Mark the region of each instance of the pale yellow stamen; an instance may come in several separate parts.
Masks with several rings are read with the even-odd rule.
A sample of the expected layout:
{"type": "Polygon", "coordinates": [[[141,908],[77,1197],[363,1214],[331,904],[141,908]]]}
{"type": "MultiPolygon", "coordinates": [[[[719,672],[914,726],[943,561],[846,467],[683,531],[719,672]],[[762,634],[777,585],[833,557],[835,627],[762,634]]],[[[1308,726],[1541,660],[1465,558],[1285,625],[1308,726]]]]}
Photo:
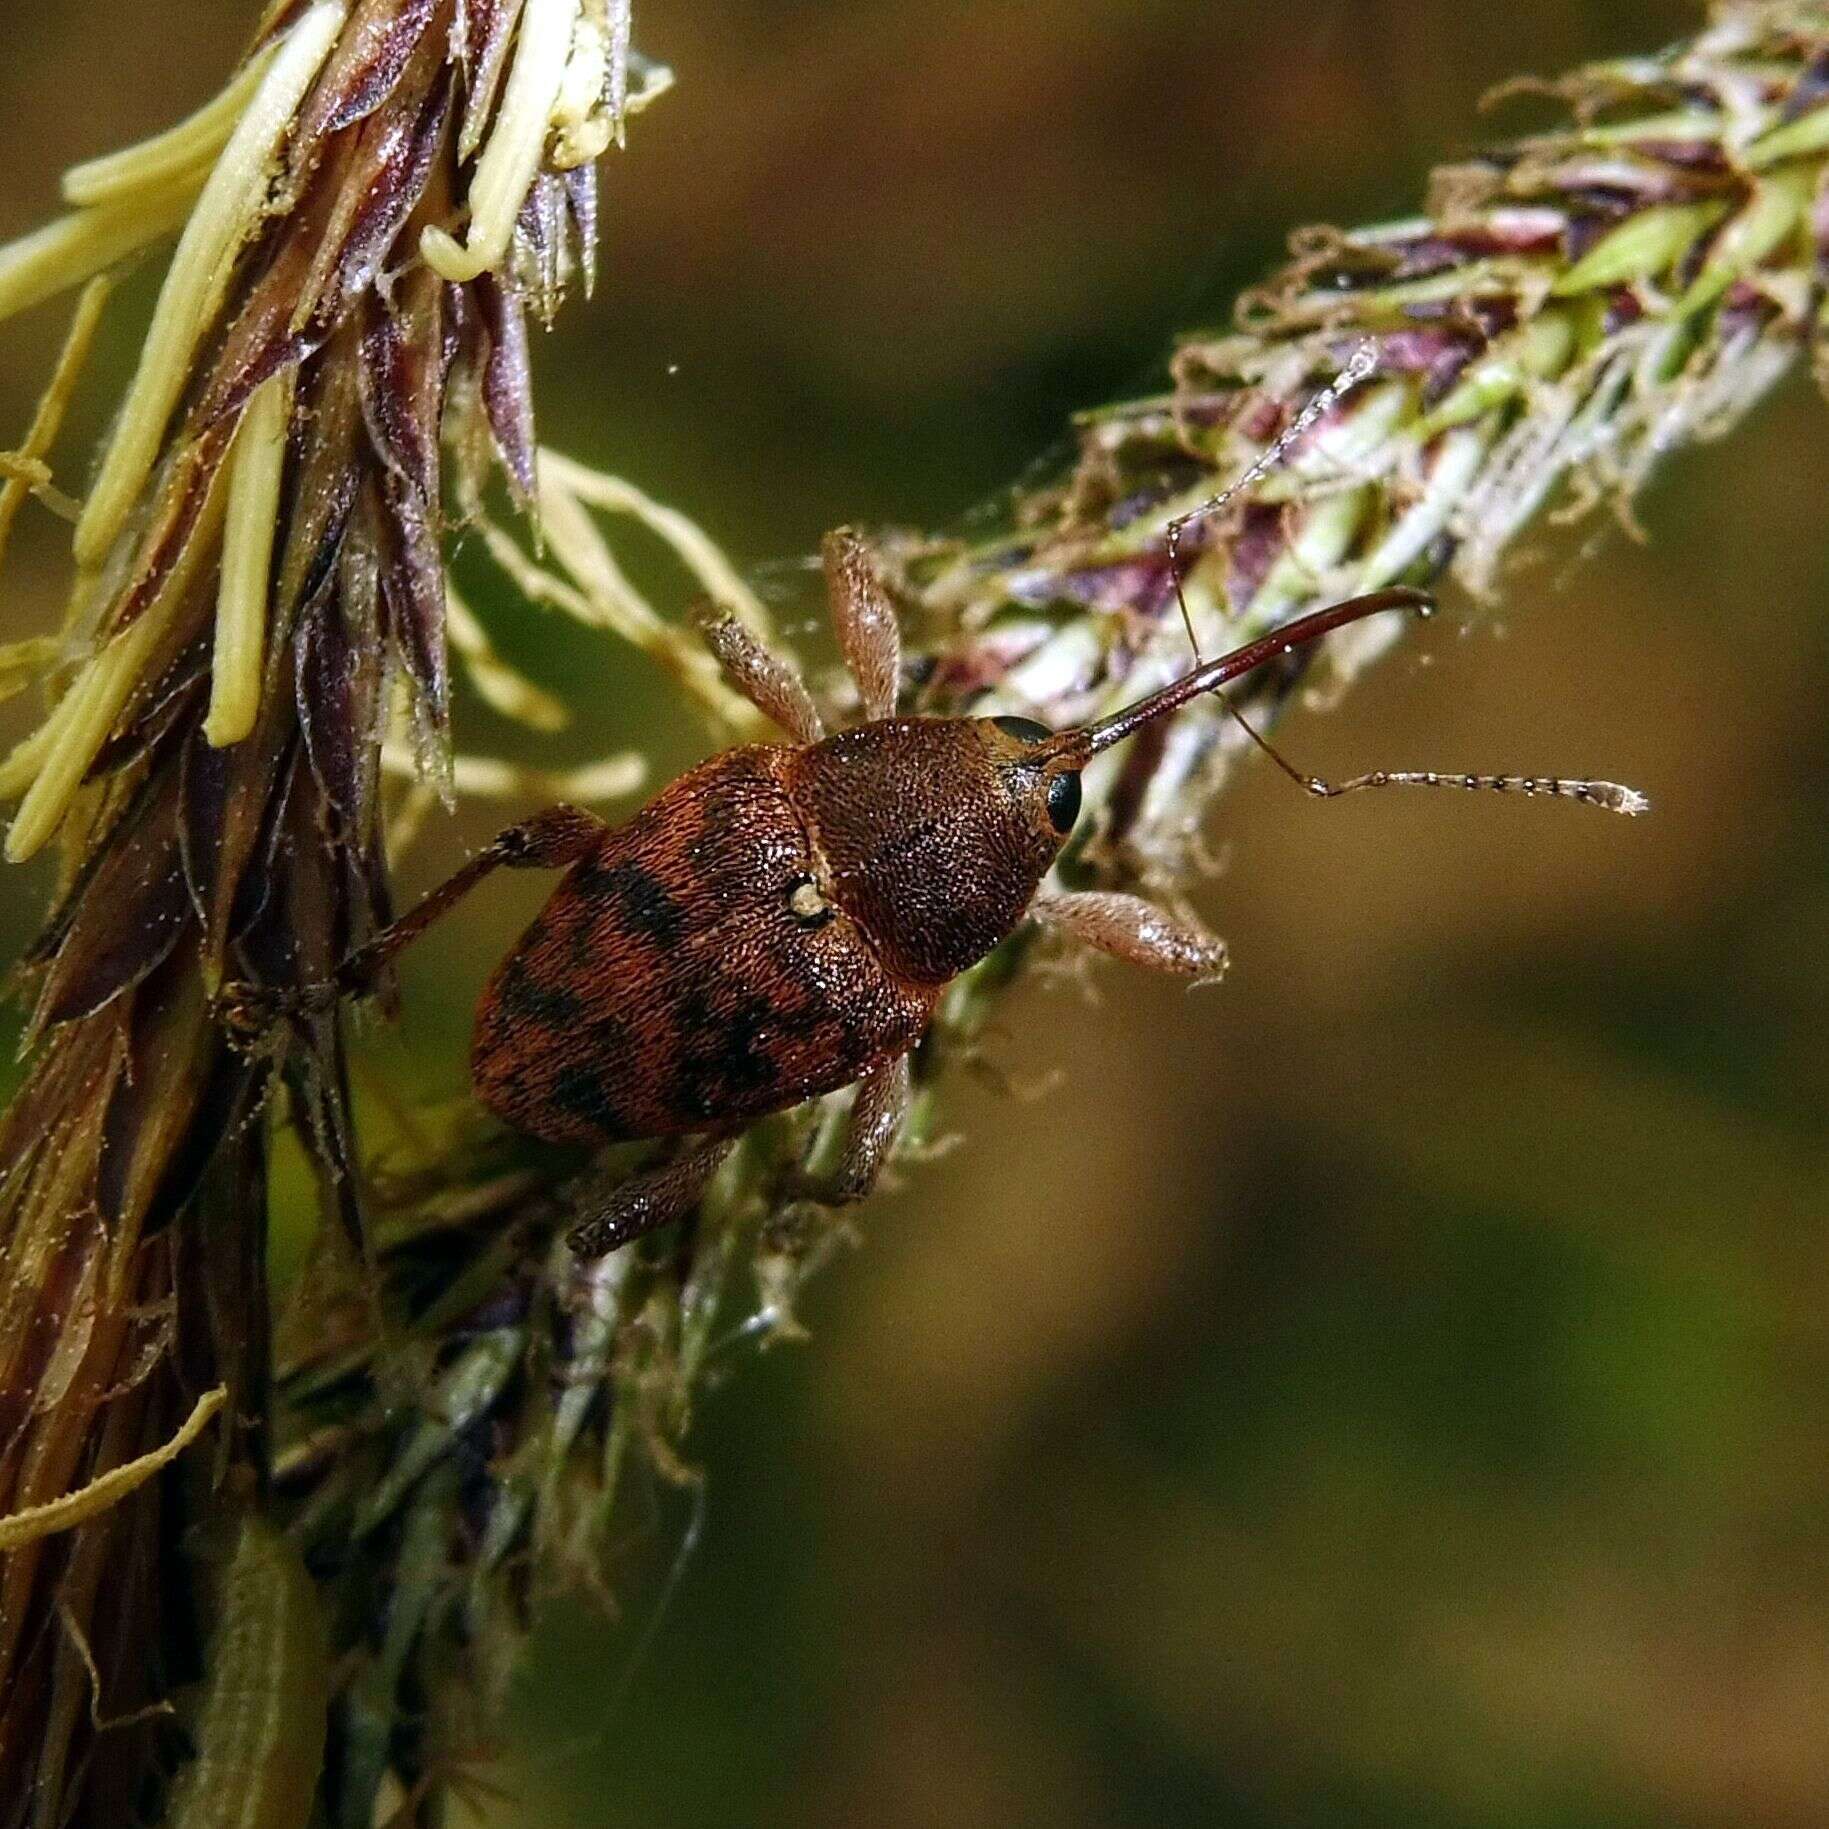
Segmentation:
{"type": "Polygon", "coordinates": [[[589,627],[611,626],[605,618],[583,592],[529,558],[500,524],[486,517],[476,521],[488,553],[527,599],[562,611],[589,627]]]}
{"type": "Polygon", "coordinates": [[[551,163],[561,172],[594,162],[607,150],[615,137],[616,121],[603,104],[609,73],[611,46],[605,25],[588,17],[580,23],[552,119],[555,136],[551,163]]]}
{"type": "Polygon", "coordinates": [[[426,228],[420,249],[429,266],[451,283],[465,283],[500,265],[507,252],[516,220],[541,164],[552,119],[570,63],[581,0],[527,0],[519,29],[519,41],[493,131],[478,160],[469,191],[470,220],[467,243],[460,243],[441,227],[426,228]]]}
{"type": "Polygon", "coordinates": [[[205,556],[214,556],[226,495],[219,478],[171,575],[139,618],[92,657],[40,730],[26,739],[0,769],[0,794],[17,792],[30,780],[5,844],[6,860],[20,863],[35,854],[54,835],[90,767],[112,733],[120,713],[143,678],[144,669],[192,587],[205,556]]]}
{"type": "Polygon", "coordinates": [[[543,501],[555,490],[601,510],[632,516],[671,547],[713,601],[736,616],[760,640],[772,639],[771,619],[761,601],[716,543],[691,518],[657,501],[620,477],[591,469],[555,451],[543,448],[538,455],[537,478],[543,501]]]}
{"type": "Polygon", "coordinates": [[[345,14],[341,0],[322,0],[300,19],[278,50],[204,186],[181,239],[146,336],[134,382],[77,531],[74,550],[81,569],[98,569],[125,525],[155,462],[172,411],[186,386],[191,355],[219,309],[238,251],[266,205],[272,164],[282,136],[336,38],[345,14]]]}
{"type": "Polygon", "coordinates": [[[450,644],[482,698],[497,712],[545,733],[562,729],[569,721],[568,709],[560,700],[540,689],[502,659],[490,642],[484,625],[461,597],[447,583],[446,622],[450,644]]]}
{"type": "Polygon", "coordinates": [[[242,741],[254,728],[260,702],[272,558],[294,389],[294,373],[289,369],[268,379],[254,394],[236,431],[226,512],[206,740],[215,748],[242,741]]]}
{"type": "Polygon", "coordinates": [[[0,1551],[12,1551],[78,1525],[110,1509],[181,1455],[200,1435],[227,1399],[227,1387],[219,1386],[199,1398],[188,1418],[171,1439],[157,1449],[101,1474],[84,1487],[49,1501],[0,1517],[0,1551]]]}
{"type": "MultiPolygon", "coordinates": [[[[80,298],[55,369],[45,389],[17,457],[27,463],[42,460],[54,445],[113,287],[113,280],[104,277],[92,281],[80,298]]],[[[16,516],[28,495],[48,488],[50,481],[48,470],[41,484],[22,475],[12,474],[0,489],[0,562],[3,562],[16,516]]]]}
{"type": "Polygon", "coordinates": [[[66,215],[0,249],[0,320],[16,315],[96,275],[177,229],[189,213],[203,179],[193,171],[123,204],[66,215]]]}
{"type": "Polygon", "coordinates": [[[585,619],[607,628],[634,646],[657,657],[666,657],[681,639],[626,576],[606,540],[577,500],[567,492],[543,488],[540,497],[541,527],[550,550],[578,586],[588,607],[585,619]]]}
{"type": "Polygon", "coordinates": [[[635,517],[668,544],[713,599],[731,611],[766,643],[770,621],[758,598],[702,529],[621,479],[590,470],[547,450],[539,454],[536,510],[541,531],[559,570],[552,570],[528,557],[486,513],[476,509],[476,520],[490,553],[529,598],[555,606],[590,626],[607,629],[655,659],[736,735],[750,735],[761,722],[752,705],[728,686],[713,656],[696,637],[663,618],[623,571],[589,511],[593,507],[635,517]]]}
{"type": "Polygon", "coordinates": [[[122,202],[148,189],[159,188],[188,173],[201,185],[207,167],[222,149],[259,85],[277,47],[269,44],[256,54],[215,98],[184,120],[154,137],[67,170],[62,183],[63,196],[72,206],[89,207],[122,202]]]}
{"type": "Polygon", "coordinates": [[[0,701],[12,698],[44,674],[58,656],[61,645],[55,636],[40,636],[0,646],[0,701]]]}
{"type": "MultiPolygon", "coordinates": [[[[452,787],[461,796],[497,800],[596,802],[622,798],[641,786],[648,768],[643,756],[629,751],[570,770],[552,771],[527,768],[501,759],[461,754],[452,758],[452,787]]],[[[391,742],[383,748],[382,765],[390,777],[417,781],[421,772],[416,754],[409,747],[391,742]]]]}
{"type": "Polygon", "coordinates": [[[68,704],[67,693],[36,729],[18,743],[0,764],[0,797],[15,798],[26,790],[42,768],[68,704]]]}
{"type": "Polygon", "coordinates": [[[91,763],[103,747],[152,650],[165,628],[165,617],[149,611],[94,659],[46,722],[42,762],[8,833],[5,850],[8,862],[22,862],[34,855],[54,834],[91,763]]]}
{"type": "Polygon", "coordinates": [[[582,124],[598,110],[604,93],[608,73],[609,41],[603,26],[595,20],[587,18],[580,21],[575,32],[571,51],[551,117],[552,126],[562,129],[582,124]]]}
{"type": "MultiPolygon", "coordinates": [[[[577,586],[575,591],[540,567],[524,561],[522,574],[538,594],[573,613],[588,624],[610,630],[660,663],[683,688],[695,695],[732,733],[747,734],[758,724],[754,708],[728,686],[713,656],[699,640],[664,620],[619,567],[606,540],[578,500],[562,489],[542,487],[540,501],[542,523],[549,548],[577,586]]],[[[513,545],[501,534],[500,545],[513,545]]]]}
{"type": "MultiPolygon", "coordinates": [[[[0,476],[5,478],[4,490],[35,497],[56,515],[74,524],[80,516],[81,504],[54,485],[51,468],[43,459],[10,452],[0,452],[0,476]]],[[[5,514],[6,525],[0,527],[0,556],[10,530],[11,514],[5,514]]],[[[4,513],[4,505],[0,503],[0,513],[4,513]]]]}

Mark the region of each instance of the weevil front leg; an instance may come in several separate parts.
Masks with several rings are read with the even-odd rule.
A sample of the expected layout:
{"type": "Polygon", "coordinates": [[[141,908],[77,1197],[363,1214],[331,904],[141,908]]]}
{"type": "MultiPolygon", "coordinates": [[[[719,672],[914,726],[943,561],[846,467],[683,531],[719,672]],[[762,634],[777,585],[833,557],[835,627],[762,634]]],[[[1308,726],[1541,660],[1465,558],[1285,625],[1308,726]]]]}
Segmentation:
{"type": "Polygon", "coordinates": [[[1224,943],[1189,920],[1175,918],[1140,897],[1114,892],[1043,892],[1034,897],[1027,913],[1039,924],[1066,934],[1099,951],[1131,963],[1185,977],[1197,983],[1217,982],[1227,970],[1228,956],[1224,943]]]}
{"type": "Polygon", "coordinates": [[[735,1138],[715,1137],[621,1183],[580,1219],[567,1235],[567,1243],[580,1258],[598,1258],[684,1216],[698,1203],[709,1183],[735,1145],[735,1138]]]}
{"type": "Polygon", "coordinates": [[[857,685],[865,718],[873,721],[894,715],[900,690],[901,638],[898,620],[866,542],[854,529],[842,528],[827,535],[822,548],[830,610],[846,663],[857,685]]]}

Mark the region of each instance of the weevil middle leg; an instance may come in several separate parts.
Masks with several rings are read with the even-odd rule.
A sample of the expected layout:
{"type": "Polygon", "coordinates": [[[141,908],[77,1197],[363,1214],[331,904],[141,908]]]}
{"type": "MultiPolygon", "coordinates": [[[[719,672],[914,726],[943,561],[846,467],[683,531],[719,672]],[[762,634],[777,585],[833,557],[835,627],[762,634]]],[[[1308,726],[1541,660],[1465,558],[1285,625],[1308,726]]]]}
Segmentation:
{"type": "Polygon", "coordinates": [[[235,982],[224,986],[218,1005],[231,1030],[258,1037],[283,1018],[329,1009],[344,997],[370,995],[387,964],[498,869],[551,869],[568,867],[596,848],[610,828],[602,820],[582,809],[561,803],[506,829],[407,913],[348,954],[328,979],[287,989],[235,982]]]}
{"type": "Polygon", "coordinates": [[[410,911],[344,958],[335,975],[335,987],[344,994],[363,995],[371,991],[378,974],[389,962],[498,869],[562,869],[576,863],[599,846],[610,829],[604,821],[584,809],[560,803],[506,829],[410,911]]]}
{"type": "Polygon", "coordinates": [[[846,1116],[838,1161],[826,1174],[798,1171],[787,1180],[790,1194],[827,1207],[852,1205],[866,1198],[877,1184],[904,1130],[912,1103],[911,1056],[903,1053],[869,1071],[858,1083],[852,1105],[846,1116]]]}

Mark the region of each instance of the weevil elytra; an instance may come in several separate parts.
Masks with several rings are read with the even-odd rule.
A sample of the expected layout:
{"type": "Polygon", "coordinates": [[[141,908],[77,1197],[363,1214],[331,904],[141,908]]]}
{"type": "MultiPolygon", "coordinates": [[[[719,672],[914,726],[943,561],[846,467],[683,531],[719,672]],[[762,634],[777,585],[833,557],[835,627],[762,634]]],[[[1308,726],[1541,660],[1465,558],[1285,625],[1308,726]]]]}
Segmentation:
{"type": "MultiPolygon", "coordinates": [[[[897,716],[901,642],[894,610],[860,537],[842,530],[825,541],[825,575],[840,646],[859,691],[863,721],[830,735],[800,675],[727,616],[701,625],[728,679],[791,740],[732,748],[687,771],[621,826],[561,805],[507,830],[418,907],[344,962],[335,990],[361,992],[385,962],[497,867],[565,869],[566,875],[489,983],[478,1006],[470,1064],[481,1100],[509,1125],[549,1141],[595,1145],[659,1138],[699,1139],[620,1187],[570,1235],[580,1254],[604,1253],[687,1211],[750,1121],[857,1083],[839,1168],[817,1193],[834,1204],[867,1192],[894,1144],[909,1102],[909,1061],[947,984],[1030,919],[1122,959],[1199,980],[1224,971],[1222,943],[1133,895],[1042,889],[1081,812],[1081,772],[1092,757],[1205,693],[1368,615],[1430,605],[1423,593],[1396,588],[1316,611],[1210,662],[1102,722],[1057,733],[1022,718],[897,716]]],[[[1643,805],[1631,791],[1597,781],[1380,772],[1337,784],[1297,775],[1317,795],[1396,785],[1453,786],[1561,796],[1628,813],[1643,805]]]]}

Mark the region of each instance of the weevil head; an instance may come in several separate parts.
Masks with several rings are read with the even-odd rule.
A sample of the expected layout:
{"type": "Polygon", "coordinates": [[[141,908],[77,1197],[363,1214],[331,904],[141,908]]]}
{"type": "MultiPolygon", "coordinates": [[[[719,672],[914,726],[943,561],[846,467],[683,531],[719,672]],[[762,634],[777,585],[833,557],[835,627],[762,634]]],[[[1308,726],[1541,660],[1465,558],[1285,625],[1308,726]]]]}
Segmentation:
{"type": "Polygon", "coordinates": [[[883,964],[908,982],[937,986],[979,961],[1016,927],[1081,812],[1080,772],[1093,757],[1190,702],[1339,628],[1387,610],[1428,608],[1432,600],[1417,590],[1394,587],[1305,615],[1211,661],[1095,724],[1058,733],[1021,718],[890,718],[867,723],[794,752],[788,790],[831,879],[822,885],[861,929],[883,964]]]}
{"type": "Polygon", "coordinates": [[[917,984],[941,984],[983,958],[1014,929],[1078,820],[1082,792],[1075,758],[1047,751],[1053,733],[1028,719],[884,719],[840,734],[802,751],[792,794],[831,873],[830,892],[862,928],[889,969],[917,984]]]}

